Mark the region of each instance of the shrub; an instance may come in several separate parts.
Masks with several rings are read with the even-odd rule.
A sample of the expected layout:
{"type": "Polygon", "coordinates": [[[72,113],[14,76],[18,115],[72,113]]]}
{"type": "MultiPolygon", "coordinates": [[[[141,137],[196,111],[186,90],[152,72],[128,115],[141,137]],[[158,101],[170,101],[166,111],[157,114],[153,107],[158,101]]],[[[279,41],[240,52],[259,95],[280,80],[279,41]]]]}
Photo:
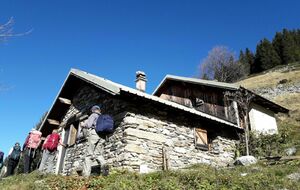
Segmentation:
{"type": "MultiPolygon", "coordinates": [[[[249,138],[249,151],[250,155],[252,155],[258,158],[263,157],[275,156],[279,156],[284,154],[284,149],[286,148],[288,140],[288,134],[286,130],[281,130],[281,132],[277,134],[267,135],[262,135],[264,134],[259,135],[251,132],[249,138]]],[[[237,154],[246,155],[245,146],[246,148],[245,142],[243,137],[240,137],[241,141],[240,142],[237,146],[237,154]]]]}

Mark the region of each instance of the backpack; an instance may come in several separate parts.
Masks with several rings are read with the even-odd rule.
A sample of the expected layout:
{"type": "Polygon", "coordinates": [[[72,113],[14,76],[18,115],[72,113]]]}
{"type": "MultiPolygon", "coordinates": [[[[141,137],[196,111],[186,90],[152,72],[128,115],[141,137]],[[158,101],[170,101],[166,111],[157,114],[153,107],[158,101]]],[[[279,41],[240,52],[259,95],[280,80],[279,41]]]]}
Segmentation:
{"type": "Polygon", "coordinates": [[[19,160],[21,153],[21,147],[19,146],[14,146],[13,149],[12,154],[11,152],[10,158],[13,160],[19,160]]]}
{"type": "Polygon", "coordinates": [[[47,138],[47,141],[45,143],[44,148],[51,152],[56,151],[60,140],[60,135],[55,133],[51,134],[50,134],[49,138],[47,138]]]}
{"type": "Polygon", "coordinates": [[[38,147],[41,140],[42,133],[39,131],[33,131],[31,132],[30,132],[28,140],[26,146],[27,148],[31,148],[36,149],[38,147]]]}
{"type": "Polygon", "coordinates": [[[110,133],[112,133],[114,128],[114,123],[113,119],[110,115],[104,114],[106,115],[100,115],[97,120],[96,124],[96,128],[95,129],[97,134],[110,133]]]}

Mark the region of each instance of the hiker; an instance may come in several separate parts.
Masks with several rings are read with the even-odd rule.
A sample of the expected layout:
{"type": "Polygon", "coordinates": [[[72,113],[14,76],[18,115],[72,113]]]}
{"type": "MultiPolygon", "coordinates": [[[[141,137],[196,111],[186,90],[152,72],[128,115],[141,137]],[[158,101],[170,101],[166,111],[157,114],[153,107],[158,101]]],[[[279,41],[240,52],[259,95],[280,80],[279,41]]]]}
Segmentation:
{"type": "MultiPolygon", "coordinates": [[[[87,136],[90,131],[90,130],[95,129],[97,120],[99,116],[100,114],[101,116],[101,110],[99,106],[98,105],[94,105],[91,109],[92,114],[88,117],[88,119],[83,122],[80,123],[77,135],[77,140],[83,139],[87,137],[87,136]]],[[[98,138],[97,139],[98,141],[98,138]]]]}
{"type": "Polygon", "coordinates": [[[56,156],[57,150],[58,145],[61,145],[65,147],[67,146],[61,143],[61,138],[59,134],[57,129],[54,129],[51,134],[47,136],[42,146],[43,153],[41,162],[39,167],[39,171],[43,172],[44,170],[46,171],[44,172],[49,173],[51,172],[53,168],[55,163],[53,162],[56,156]],[[46,170],[45,168],[46,164],[47,166],[46,170]]]}
{"type": "Polygon", "coordinates": [[[9,152],[8,157],[7,171],[6,176],[9,176],[14,174],[14,171],[18,164],[20,158],[21,152],[21,148],[20,143],[16,142],[14,148],[13,146],[9,152]]]}
{"type": "Polygon", "coordinates": [[[0,171],[1,171],[3,164],[4,154],[0,149],[0,171]]]}
{"type": "Polygon", "coordinates": [[[35,156],[36,151],[39,146],[41,142],[41,138],[42,134],[41,132],[35,129],[32,129],[29,133],[27,137],[23,146],[23,150],[24,154],[23,153],[24,159],[24,173],[30,173],[31,171],[31,165],[33,160],[35,156]]]}
{"type": "Polygon", "coordinates": [[[6,176],[7,168],[8,157],[6,157],[3,162],[2,169],[1,167],[0,174],[0,178],[2,178],[6,176]]]}
{"type": "Polygon", "coordinates": [[[92,114],[88,117],[88,119],[83,122],[80,123],[81,131],[85,133],[85,134],[89,136],[88,139],[88,145],[89,143],[88,150],[88,154],[94,157],[97,144],[98,144],[100,139],[98,135],[95,130],[96,125],[98,117],[101,115],[101,110],[99,106],[98,105],[94,105],[91,109],[92,114]]]}

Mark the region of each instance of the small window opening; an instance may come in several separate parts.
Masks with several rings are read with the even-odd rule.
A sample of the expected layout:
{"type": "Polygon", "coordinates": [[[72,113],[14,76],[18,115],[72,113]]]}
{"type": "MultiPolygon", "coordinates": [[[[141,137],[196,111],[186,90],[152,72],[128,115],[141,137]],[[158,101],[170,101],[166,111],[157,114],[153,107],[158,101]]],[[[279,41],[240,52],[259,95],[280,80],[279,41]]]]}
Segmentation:
{"type": "Polygon", "coordinates": [[[206,130],[198,128],[195,128],[195,144],[196,148],[201,149],[199,150],[204,150],[208,151],[209,149],[208,143],[207,132],[206,130]]]}

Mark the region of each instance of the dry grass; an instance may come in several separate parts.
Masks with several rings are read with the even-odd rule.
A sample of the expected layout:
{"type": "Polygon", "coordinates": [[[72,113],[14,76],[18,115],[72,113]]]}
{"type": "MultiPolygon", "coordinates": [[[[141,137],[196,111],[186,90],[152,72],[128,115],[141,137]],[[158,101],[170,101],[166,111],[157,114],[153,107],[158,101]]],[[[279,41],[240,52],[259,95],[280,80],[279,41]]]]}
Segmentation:
{"type": "Polygon", "coordinates": [[[283,85],[288,85],[298,83],[300,83],[300,62],[296,62],[298,63],[290,64],[287,66],[279,66],[263,73],[256,74],[251,76],[248,78],[238,82],[236,83],[250,89],[255,89],[271,87],[276,87],[279,83],[281,81],[285,79],[288,81],[283,85]],[[285,71],[284,67],[285,68],[289,68],[290,71],[285,71]]]}
{"type": "Polygon", "coordinates": [[[295,70],[297,71],[283,72],[274,71],[276,72],[270,72],[260,75],[249,78],[242,81],[237,82],[237,84],[241,85],[249,89],[254,89],[270,87],[277,87],[275,86],[279,84],[279,81],[281,81],[285,79],[287,80],[287,83],[284,84],[286,85],[298,83],[300,82],[300,70],[295,70]]]}
{"type": "Polygon", "coordinates": [[[280,95],[274,98],[274,102],[275,102],[286,107],[291,110],[295,110],[300,108],[300,93],[287,93],[283,95],[280,95]]]}

